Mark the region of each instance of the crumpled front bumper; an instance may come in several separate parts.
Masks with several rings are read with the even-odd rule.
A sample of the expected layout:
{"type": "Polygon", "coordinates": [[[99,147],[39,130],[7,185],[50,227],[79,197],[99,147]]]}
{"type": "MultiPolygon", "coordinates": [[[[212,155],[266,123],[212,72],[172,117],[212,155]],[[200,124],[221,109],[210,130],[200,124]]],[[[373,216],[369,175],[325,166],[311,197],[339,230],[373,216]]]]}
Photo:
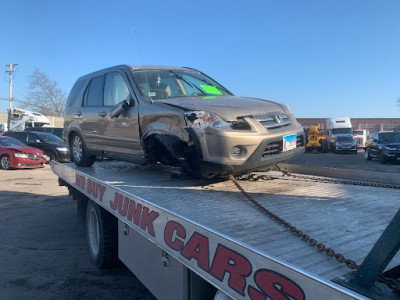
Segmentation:
{"type": "Polygon", "coordinates": [[[215,130],[207,128],[203,131],[199,131],[189,130],[190,134],[194,141],[197,148],[197,153],[202,153],[198,158],[198,172],[203,177],[207,177],[223,176],[229,174],[243,174],[250,171],[263,169],[280,162],[284,161],[304,152],[305,148],[305,143],[304,132],[300,126],[292,126],[291,129],[272,132],[267,132],[264,127],[259,130],[245,131],[233,131],[215,130]],[[283,148],[283,137],[293,134],[297,134],[296,148],[286,151],[283,148]],[[240,155],[233,156],[231,152],[234,147],[241,148],[240,155]]]}

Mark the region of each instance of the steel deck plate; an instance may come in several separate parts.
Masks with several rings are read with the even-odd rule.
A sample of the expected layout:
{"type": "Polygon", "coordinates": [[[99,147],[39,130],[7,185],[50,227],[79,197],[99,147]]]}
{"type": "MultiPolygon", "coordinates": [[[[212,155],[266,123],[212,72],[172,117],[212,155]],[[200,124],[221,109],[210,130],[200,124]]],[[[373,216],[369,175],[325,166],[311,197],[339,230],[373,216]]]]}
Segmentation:
{"type": "MultiPolygon", "coordinates": [[[[328,280],[347,273],[350,271],[347,267],[310,246],[290,231],[261,212],[240,193],[231,181],[216,182],[197,179],[172,179],[167,169],[159,165],[143,167],[123,162],[98,162],[91,168],[79,168],[72,164],[68,166],[123,190],[182,216],[187,219],[205,226],[252,247],[261,252],[271,255],[328,280]]],[[[299,229],[338,252],[360,264],[400,206],[399,190],[306,181],[299,179],[283,177],[275,180],[254,182],[244,181],[240,182],[244,189],[271,211],[290,222],[299,229]]],[[[391,265],[400,263],[397,255],[395,260],[391,265]]]]}

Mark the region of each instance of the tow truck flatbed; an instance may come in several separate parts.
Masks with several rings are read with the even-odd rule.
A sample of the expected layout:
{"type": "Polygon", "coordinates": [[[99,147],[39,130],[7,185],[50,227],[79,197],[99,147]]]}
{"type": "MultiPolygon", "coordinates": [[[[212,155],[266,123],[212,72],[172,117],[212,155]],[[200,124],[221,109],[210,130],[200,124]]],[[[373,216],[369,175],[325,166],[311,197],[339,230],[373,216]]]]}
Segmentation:
{"type": "MultiPolygon", "coordinates": [[[[348,268],[302,240],[288,229],[270,218],[248,201],[231,181],[209,181],[191,178],[171,179],[170,172],[160,165],[142,167],[129,162],[98,162],[91,168],[80,168],[72,164],[52,163],[53,172],[65,183],[87,196],[119,219],[125,227],[134,230],[211,284],[235,299],[264,299],[260,295],[278,299],[287,294],[295,299],[363,299],[363,296],[331,281],[350,272],[348,268]],[[137,211],[139,203],[141,212],[137,211]]],[[[272,212],[295,226],[311,237],[360,264],[374,245],[400,206],[399,190],[393,189],[307,181],[269,172],[276,179],[267,181],[240,181],[244,189],[272,212]]],[[[387,268],[399,265],[400,260],[397,254],[387,268]]]]}

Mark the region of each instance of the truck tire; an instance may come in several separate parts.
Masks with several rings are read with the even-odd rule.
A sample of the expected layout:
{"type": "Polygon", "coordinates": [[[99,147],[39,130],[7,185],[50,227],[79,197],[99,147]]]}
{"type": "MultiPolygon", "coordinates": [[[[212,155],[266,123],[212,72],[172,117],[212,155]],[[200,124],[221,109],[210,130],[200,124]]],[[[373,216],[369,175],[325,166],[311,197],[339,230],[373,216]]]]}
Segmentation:
{"type": "Polygon", "coordinates": [[[366,160],[372,160],[372,157],[371,157],[369,152],[367,148],[365,151],[365,152],[364,156],[366,160]]]}
{"type": "Polygon", "coordinates": [[[112,215],[98,205],[94,201],[89,201],[87,205],[86,220],[86,235],[91,262],[100,269],[110,268],[115,267],[118,263],[118,226],[117,219],[112,215]]]}
{"type": "Polygon", "coordinates": [[[329,151],[329,147],[328,142],[326,139],[322,139],[321,142],[321,152],[323,153],[327,153],[329,151]]]}
{"type": "Polygon", "coordinates": [[[93,165],[95,161],[95,158],[87,154],[86,148],[82,139],[80,135],[76,133],[73,133],[70,140],[71,157],[74,162],[77,166],[85,167],[89,167],[93,165]]]}

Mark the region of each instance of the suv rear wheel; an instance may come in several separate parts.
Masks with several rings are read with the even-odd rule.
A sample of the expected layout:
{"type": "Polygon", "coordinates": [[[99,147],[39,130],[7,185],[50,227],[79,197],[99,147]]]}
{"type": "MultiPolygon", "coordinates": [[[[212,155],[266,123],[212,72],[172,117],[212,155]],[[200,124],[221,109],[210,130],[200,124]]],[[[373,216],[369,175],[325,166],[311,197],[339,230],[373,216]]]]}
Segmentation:
{"type": "Polygon", "coordinates": [[[84,144],[80,136],[76,133],[75,133],[71,135],[70,143],[71,155],[72,159],[75,163],[77,166],[88,167],[92,166],[96,159],[92,156],[88,156],[87,152],[86,152],[84,144]]]}

